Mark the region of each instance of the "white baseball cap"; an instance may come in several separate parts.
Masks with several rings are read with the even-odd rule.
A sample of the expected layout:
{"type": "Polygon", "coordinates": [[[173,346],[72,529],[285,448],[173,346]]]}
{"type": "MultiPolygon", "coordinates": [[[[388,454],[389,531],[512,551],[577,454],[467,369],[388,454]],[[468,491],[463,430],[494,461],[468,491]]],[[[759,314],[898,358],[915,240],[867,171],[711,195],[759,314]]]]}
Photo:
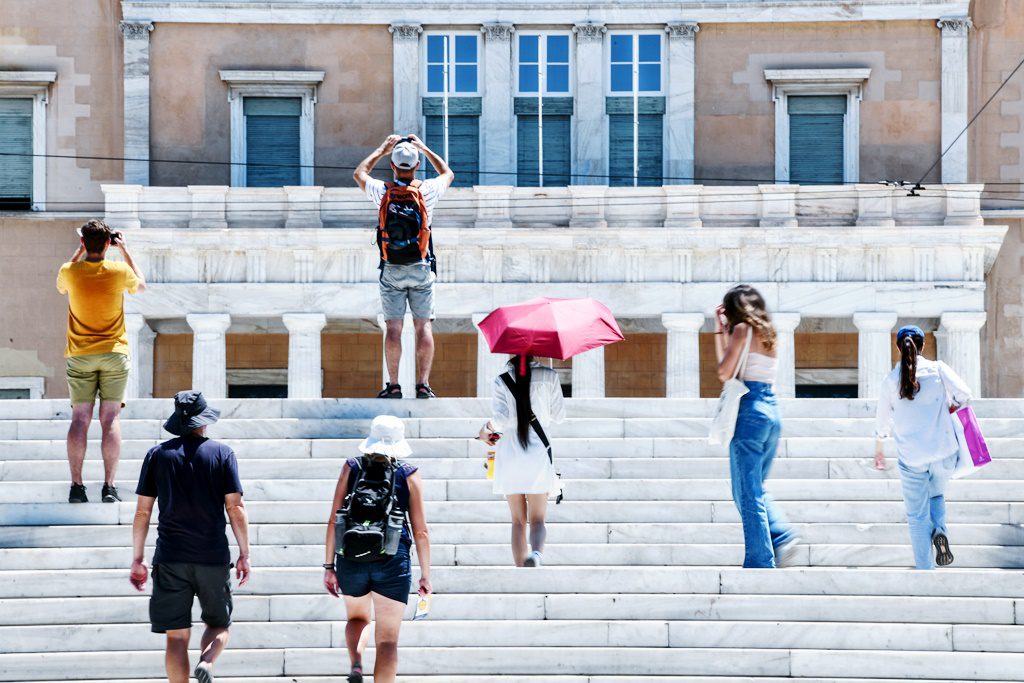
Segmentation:
{"type": "Polygon", "coordinates": [[[391,154],[391,162],[397,168],[404,170],[411,170],[415,168],[419,162],[419,153],[413,145],[406,142],[396,144],[391,154]]]}

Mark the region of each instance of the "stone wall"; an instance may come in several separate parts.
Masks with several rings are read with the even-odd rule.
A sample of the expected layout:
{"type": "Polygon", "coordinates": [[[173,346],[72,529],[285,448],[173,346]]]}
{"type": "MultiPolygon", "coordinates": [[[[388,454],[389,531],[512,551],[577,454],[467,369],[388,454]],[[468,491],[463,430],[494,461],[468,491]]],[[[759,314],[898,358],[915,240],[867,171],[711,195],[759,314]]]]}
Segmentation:
{"type": "Polygon", "coordinates": [[[606,347],[605,354],[605,369],[606,397],[665,397],[666,335],[661,333],[635,333],[626,335],[626,340],[606,347]]]}
{"type": "Polygon", "coordinates": [[[381,333],[344,333],[326,332],[321,335],[322,343],[321,355],[323,368],[323,397],[328,398],[357,397],[374,397],[383,385],[382,378],[383,349],[381,333]]]}
{"type": "Polygon", "coordinates": [[[986,304],[988,318],[986,326],[983,330],[982,367],[987,397],[1024,397],[1024,219],[997,221],[1010,227],[995,265],[987,277],[986,304]]]}
{"type": "MultiPolygon", "coordinates": [[[[439,397],[467,397],[474,396],[476,392],[476,365],[477,335],[473,333],[435,333],[435,355],[429,383],[439,397]]],[[[406,396],[414,396],[414,387],[402,387],[406,396]]]]}
{"type": "Polygon", "coordinates": [[[173,397],[176,392],[192,388],[192,356],[193,334],[158,334],[154,341],[154,367],[153,398],[173,397]]]}

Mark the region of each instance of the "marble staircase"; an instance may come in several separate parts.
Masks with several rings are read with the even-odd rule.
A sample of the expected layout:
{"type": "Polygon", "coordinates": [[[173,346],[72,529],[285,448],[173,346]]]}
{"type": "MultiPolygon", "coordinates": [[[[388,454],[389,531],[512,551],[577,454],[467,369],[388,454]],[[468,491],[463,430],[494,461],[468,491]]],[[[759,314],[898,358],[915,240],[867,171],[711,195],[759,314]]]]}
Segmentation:
{"type": "MultiPolygon", "coordinates": [[[[913,572],[897,474],[872,469],[872,403],[863,400],[783,400],[785,428],[770,487],[804,539],[794,568],[771,571],[741,570],[742,536],[729,490],[727,457],[704,439],[712,405],[704,400],[570,399],[567,422],[553,429],[554,448],[567,484],[567,502],[551,509],[546,567],[534,570],[509,568],[507,509],[484,480],[484,445],[470,439],[486,416],[487,401],[445,398],[437,401],[313,400],[219,400],[223,418],[210,434],[231,443],[238,455],[252,527],[254,578],[237,594],[231,646],[218,668],[219,681],[334,683],[345,670],[343,606],[321,590],[323,527],[341,460],[353,454],[373,415],[385,410],[403,417],[422,473],[433,542],[435,600],[430,619],[402,627],[401,680],[464,683],[608,683],[629,681],[743,683],[858,681],[1012,681],[1024,665],[1024,468],[1024,401],[986,400],[976,406],[997,461],[974,479],[953,483],[948,500],[955,567],[930,573],[913,572]]],[[[125,503],[68,506],[64,440],[70,408],[62,401],[11,401],[0,404],[0,681],[160,681],[163,639],[148,632],[146,599],[128,585],[134,480],[146,449],[164,437],[159,424],[171,408],[166,400],[132,401],[123,414],[124,444],[119,479],[125,503]]],[[[102,474],[98,441],[90,443],[85,480],[96,501],[102,474]]]]}

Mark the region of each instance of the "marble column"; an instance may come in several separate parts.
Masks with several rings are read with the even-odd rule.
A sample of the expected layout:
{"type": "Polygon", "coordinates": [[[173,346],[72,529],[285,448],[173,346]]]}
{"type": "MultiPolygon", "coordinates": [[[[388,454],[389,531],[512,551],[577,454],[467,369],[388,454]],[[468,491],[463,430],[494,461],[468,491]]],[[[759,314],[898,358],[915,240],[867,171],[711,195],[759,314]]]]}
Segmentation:
{"type": "Polygon", "coordinates": [[[775,386],[777,395],[783,398],[795,398],[795,331],[800,322],[801,314],[793,312],[776,312],[771,317],[777,333],[777,345],[776,349],[778,364],[777,378],[775,386]]]}
{"type": "Polygon", "coordinates": [[[149,167],[150,147],[150,33],[155,26],[149,21],[120,21],[119,28],[124,38],[123,43],[123,155],[127,160],[123,164],[124,184],[149,185],[150,171],[149,167]]]}
{"type": "Polygon", "coordinates": [[[666,83],[667,101],[665,126],[666,136],[665,154],[666,162],[666,184],[692,184],[694,175],[695,73],[694,45],[696,33],[700,30],[698,24],[690,22],[668,23],[665,30],[668,34],[668,65],[666,83]]]}
{"type": "Polygon", "coordinates": [[[694,313],[664,313],[661,318],[663,326],[668,330],[666,349],[666,397],[671,398],[700,398],[700,378],[699,333],[705,322],[704,313],[694,313]]]}
{"type": "Polygon", "coordinates": [[[605,357],[604,346],[573,356],[571,370],[572,394],[573,398],[603,398],[605,394],[605,357]]]}
{"type": "Polygon", "coordinates": [[[987,317],[984,311],[976,312],[944,312],[940,318],[940,325],[936,334],[938,345],[938,358],[950,366],[967,384],[976,398],[981,397],[981,354],[980,331],[985,324],[987,317]]]}
{"type": "Polygon", "coordinates": [[[482,111],[480,121],[481,148],[488,151],[480,157],[481,185],[505,185],[515,182],[516,163],[513,157],[515,126],[513,107],[514,80],[512,73],[512,37],[514,25],[506,23],[491,23],[482,25],[481,31],[485,34],[483,54],[483,71],[481,75],[482,95],[482,111]]]}
{"type": "Polygon", "coordinates": [[[573,30],[576,38],[575,64],[576,74],[575,113],[574,117],[575,131],[574,157],[573,162],[573,185],[608,185],[607,133],[605,127],[605,96],[604,71],[606,62],[604,54],[603,38],[607,28],[602,24],[585,23],[575,25],[573,30]]]}
{"type": "Polygon", "coordinates": [[[193,331],[192,388],[201,392],[208,398],[225,398],[227,394],[226,365],[226,332],[231,322],[230,315],[225,313],[198,313],[186,315],[186,321],[193,331]]]}
{"type": "Polygon", "coordinates": [[[321,333],[326,324],[326,316],[322,313],[290,313],[282,315],[282,321],[289,335],[288,370],[288,398],[322,399],[321,333]]]}
{"type": "MultiPolygon", "coordinates": [[[[416,359],[415,326],[411,314],[406,314],[403,323],[401,338],[402,353],[400,358],[398,382],[402,388],[403,397],[415,397],[416,373],[416,359]]],[[[385,345],[383,374],[384,382],[390,381],[387,368],[386,347],[386,322],[382,313],[378,318],[378,324],[383,334],[382,341],[385,345]]]]}
{"type": "Polygon", "coordinates": [[[858,394],[860,398],[876,399],[879,394],[881,383],[892,367],[892,331],[897,321],[897,314],[893,312],[862,312],[853,314],[853,322],[858,331],[858,394]]]}
{"type": "Polygon", "coordinates": [[[153,378],[153,350],[156,333],[150,328],[142,314],[129,313],[124,315],[128,339],[130,366],[126,395],[126,399],[150,398],[152,394],[153,378]]]}
{"type": "Polygon", "coordinates": [[[473,326],[478,329],[477,342],[476,381],[476,396],[482,398],[489,398],[493,396],[494,382],[499,373],[503,371],[507,362],[508,354],[500,354],[492,353],[482,333],[479,332],[479,324],[489,313],[477,313],[472,316],[473,326]]]}
{"type": "Polygon", "coordinates": [[[419,37],[423,30],[420,24],[392,24],[389,29],[393,36],[393,116],[394,132],[401,135],[409,133],[422,134],[420,130],[420,62],[419,37]]]}
{"type": "Polygon", "coordinates": [[[968,66],[968,33],[972,25],[969,17],[943,17],[936,23],[941,30],[941,149],[946,152],[941,161],[941,183],[966,183],[968,179],[968,135],[964,134],[950,149],[954,139],[964,130],[968,122],[969,75],[968,66]]]}

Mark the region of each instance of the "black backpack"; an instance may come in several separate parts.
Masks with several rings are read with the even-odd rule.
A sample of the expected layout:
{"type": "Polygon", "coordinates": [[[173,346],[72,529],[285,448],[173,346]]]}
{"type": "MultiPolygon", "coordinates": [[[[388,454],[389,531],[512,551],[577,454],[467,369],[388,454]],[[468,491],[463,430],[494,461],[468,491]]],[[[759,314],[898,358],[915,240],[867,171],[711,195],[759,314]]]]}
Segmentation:
{"type": "Polygon", "coordinates": [[[345,559],[357,562],[370,562],[383,561],[396,554],[406,522],[406,511],[399,506],[396,493],[396,472],[403,464],[392,457],[382,461],[363,456],[360,460],[359,471],[345,498],[341,509],[336,511],[335,523],[336,554],[345,559]]]}

